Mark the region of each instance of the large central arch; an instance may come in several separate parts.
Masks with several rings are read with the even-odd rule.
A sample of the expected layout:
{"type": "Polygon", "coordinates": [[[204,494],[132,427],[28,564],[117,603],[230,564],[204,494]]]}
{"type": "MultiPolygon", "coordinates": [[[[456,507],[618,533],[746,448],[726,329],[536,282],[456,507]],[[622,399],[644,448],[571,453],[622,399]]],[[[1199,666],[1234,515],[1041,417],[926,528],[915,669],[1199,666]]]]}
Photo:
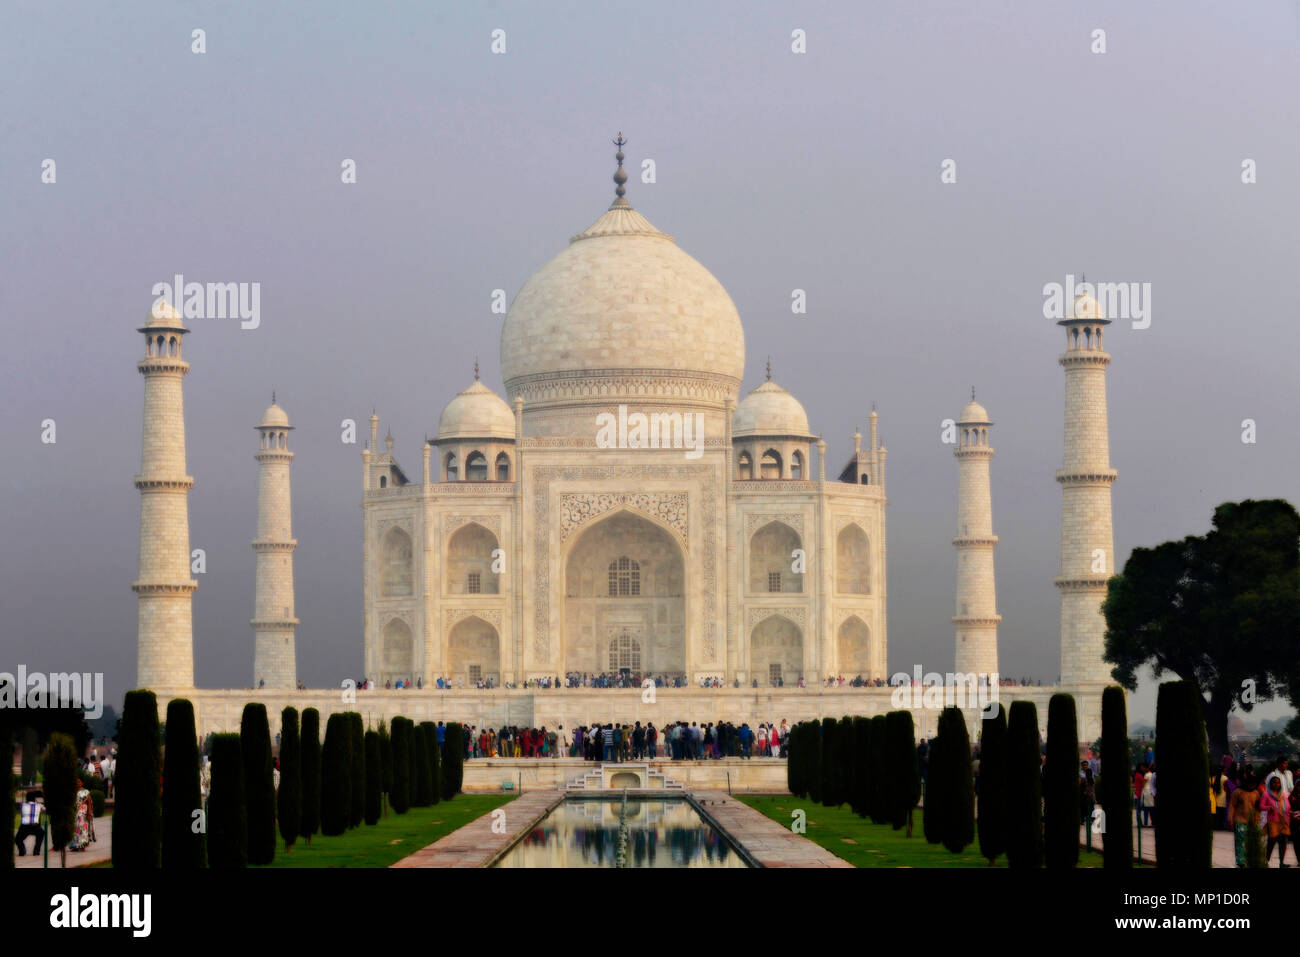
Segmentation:
{"type": "Polygon", "coordinates": [[[563,669],[567,672],[596,674],[609,672],[611,663],[635,660],[610,648],[638,648],[641,674],[684,675],[686,671],[685,625],[685,563],[682,548],[671,533],[653,521],[629,510],[620,510],[590,525],[575,539],[564,561],[563,669]]]}
{"type": "Polygon", "coordinates": [[[465,687],[475,687],[478,679],[490,680],[494,685],[500,686],[500,644],[497,630],[488,622],[476,616],[471,616],[460,621],[451,630],[448,640],[448,660],[452,679],[462,681],[465,687]]]}

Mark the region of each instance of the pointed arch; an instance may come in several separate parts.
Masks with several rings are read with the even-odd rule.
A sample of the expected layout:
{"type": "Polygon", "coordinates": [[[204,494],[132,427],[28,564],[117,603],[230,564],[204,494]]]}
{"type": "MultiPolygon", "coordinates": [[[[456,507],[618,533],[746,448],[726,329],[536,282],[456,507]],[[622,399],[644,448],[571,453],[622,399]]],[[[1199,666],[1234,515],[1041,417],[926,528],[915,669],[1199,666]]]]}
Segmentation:
{"type": "Polygon", "coordinates": [[[867,677],[875,677],[871,673],[871,631],[863,619],[856,615],[851,615],[840,625],[837,635],[837,654],[838,670],[840,674],[867,677]]]}
{"type": "Polygon", "coordinates": [[[414,578],[412,541],[410,535],[403,529],[395,527],[387,532],[382,541],[380,571],[380,597],[400,597],[412,595],[414,578]]]}
{"type": "Polygon", "coordinates": [[[789,685],[797,681],[803,675],[803,632],[797,624],[783,615],[773,614],[758,622],[751,631],[749,652],[750,674],[762,686],[774,686],[783,683],[789,685]]]}
{"type": "Polygon", "coordinates": [[[500,594],[500,575],[493,570],[495,553],[499,546],[498,540],[492,532],[476,522],[470,522],[454,532],[448,541],[445,561],[446,591],[450,594],[500,594]]]}
{"type": "Polygon", "coordinates": [[[869,541],[865,531],[856,523],[845,526],[837,535],[835,571],[836,591],[845,594],[871,594],[871,557],[869,541]]]}
{"type": "Polygon", "coordinates": [[[448,635],[446,660],[453,679],[460,678],[466,687],[474,687],[479,679],[489,680],[495,685],[499,685],[501,668],[499,634],[492,624],[475,615],[464,618],[455,624],[448,635]]]}
{"type": "Polygon", "coordinates": [[[803,589],[803,564],[796,565],[794,552],[803,548],[801,537],[793,528],[783,522],[770,521],[755,532],[747,544],[749,566],[748,591],[755,593],[785,592],[790,593],[801,593],[803,589]]]}

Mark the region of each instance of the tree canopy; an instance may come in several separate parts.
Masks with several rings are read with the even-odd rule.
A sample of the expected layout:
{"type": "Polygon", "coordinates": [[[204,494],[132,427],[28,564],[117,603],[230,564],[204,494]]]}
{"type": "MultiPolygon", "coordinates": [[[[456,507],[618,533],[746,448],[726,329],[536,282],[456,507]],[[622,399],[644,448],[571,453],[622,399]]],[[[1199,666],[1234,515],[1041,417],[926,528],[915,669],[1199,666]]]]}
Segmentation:
{"type": "Polygon", "coordinates": [[[1112,676],[1127,689],[1136,690],[1138,670],[1149,664],[1157,678],[1168,672],[1193,683],[1208,697],[1204,711],[1213,762],[1228,750],[1227,722],[1234,705],[1248,712],[1255,703],[1286,695],[1294,705],[1300,694],[1300,515],[1287,501],[1276,499],[1222,504],[1215,509],[1210,533],[1134,550],[1121,573],[1110,580],[1103,611],[1107,624],[1105,660],[1115,665],[1112,676]]]}

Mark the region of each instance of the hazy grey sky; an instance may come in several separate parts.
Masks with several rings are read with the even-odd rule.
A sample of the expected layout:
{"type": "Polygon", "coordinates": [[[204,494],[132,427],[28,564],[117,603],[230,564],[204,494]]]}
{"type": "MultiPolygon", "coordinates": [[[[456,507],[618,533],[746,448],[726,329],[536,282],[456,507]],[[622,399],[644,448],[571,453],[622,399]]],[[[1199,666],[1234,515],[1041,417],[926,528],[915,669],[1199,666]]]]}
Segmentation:
{"type": "Polygon", "coordinates": [[[629,200],[724,283],[746,323],[748,392],[772,354],[775,379],[802,400],[837,472],[875,399],[888,449],[890,670],[952,667],[956,464],[938,429],[976,386],[994,421],[993,495],[1003,673],[1054,680],[1058,666],[1058,549],[1063,401],[1060,330],[1042,316],[1042,287],[1069,274],[1153,284],[1150,329],[1117,322],[1107,338],[1116,553],[1206,529],[1215,504],[1245,497],[1299,497],[1296,403],[1300,20],[1292,3],[703,3],[8,3],[0,5],[0,284],[3,482],[0,497],[3,669],[103,671],[113,700],[135,680],[137,534],[142,384],[135,367],[151,286],[181,271],[191,280],[261,282],[261,328],[243,331],[236,320],[195,320],[186,345],[191,537],[209,561],[194,600],[196,676],[201,687],[246,686],[251,679],[256,423],[273,387],[293,421],[299,676],[316,687],[362,671],[360,447],[340,443],[339,421],[378,409],[410,474],[445,402],[470,382],[476,354],[486,383],[501,392],[491,289],[509,295],[609,204],[614,133],[628,136],[629,200]],[[791,315],[790,291],[807,289],[808,315],[791,315]],[[658,164],[654,186],[634,175],[647,156],[658,164]],[[57,444],[40,443],[43,419],[56,419],[57,444]],[[1258,442],[1241,443],[1242,419],[1257,420],[1258,442]],[[956,160],[957,183],[940,184],[940,163],[956,160]],[[340,163],[356,160],[357,184],[340,183],[340,163]],[[790,52],[793,29],[807,31],[807,54],[790,52]],[[1245,158],[1258,163],[1258,183],[1240,182],[1245,158]],[[57,161],[57,183],[40,182],[44,159],[57,161]],[[191,53],[193,29],[206,30],[206,54],[191,53]],[[1106,30],[1106,54],[1090,53],[1095,28],[1106,30]],[[506,31],[506,54],[489,51],[496,28],[506,31]]]}

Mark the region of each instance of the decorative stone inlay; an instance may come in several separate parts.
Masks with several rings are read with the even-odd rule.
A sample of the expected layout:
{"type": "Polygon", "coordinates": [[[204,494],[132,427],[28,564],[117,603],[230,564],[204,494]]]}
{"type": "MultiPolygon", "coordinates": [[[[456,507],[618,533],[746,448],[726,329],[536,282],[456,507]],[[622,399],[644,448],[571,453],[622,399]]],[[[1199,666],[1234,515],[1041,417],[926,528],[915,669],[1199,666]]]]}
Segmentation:
{"type": "Polygon", "coordinates": [[[688,548],[688,497],[686,492],[668,492],[664,493],[562,493],[560,497],[560,543],[564,542],[571,534],[593,518],[620,507],[627,506],[660,520],[673,530],[684,548],[688,548]]]}
{"type": "Polygon", "coordinates": [[[718,492],[717,474],[712,466],[647,466],[568,466],[538,467],[531,472],[535,483],[534,500],[535,528],[542,532],[534,535],[534,597],[535,615],[534,655],[540,663],[549,660],[551,558],[549,537],[544,531],[550,527],[551,483],[555,481],[620,481],[632,485],[643,484],[649,480],[667,480],[700,479],[702,536],[701,562],[703,578],[701,609],[702,638],[701,651],[704,665],[717,663],[716,630],[717,551],[716,533],[718,492]]]}
{"type": "Polygon", "coordinates": [[[468,617],[477,617],[489,623],[500,633],[502,625],[502,611],[498,608],[446,608],[445,613],[445,631],[449,632],[456,623],[468,617]]]}
{"type": "Polygon", "coordinates": [[[414,630],[414,615],[412,611],[408,609],[380,609],[379,613],[382,617],[386,625],[395,619],[400,619],[414,630]]]}
{"type": "Polygon", "coordinates": [[[505,383],[510,402],[521,396],[529,406],[552,401],[586,397],[661,397],[671,399],[699,399],[718,403],[737,396],[741,384],[735,377],[713,373],[686,373],[676,370],[625,370],[612,369],[566,372],[548,372],[511,379],[505,383]]]}
{"type": "Polygon", "coordinates": [[[462,527],[471,523],[480,525],[491,532],[499,541],[502,534],[502,517],[498,515],[478,515],[449,514],[444,517],[443,521],[444,535],[448,538],[462,527]]]}
{"type": "Polygon", "coordinates": [[[780,522],[790,527],[802,537],[804,533],[804,517],[802,513],[792,513],[772,514],[747,512],[745,522],[745,540],[749,540],[757,529],[772,522],[780,522]]]}
{"type": "Polygon", "coordinates": [[[412,524],[410,518],[391,518],[387,519],[381,519],[376,522],[377,536],[382,539],[385,534],[392,528],[396,527],[401,529],[409,535],[412,535],[412,524]]]}
{"type": "Polygon", "coordinates": [[[867,535],[870,541],[870,534],[867,528],[864,524],[861,516],[856,516],[839,514],[835,516],[835,533],[837,537],[848,525],[858,525],[862,532],[867,535]]]}
{"type": "MultiPolygon", "coordinates": [[[[565,449],[598,448],[595,436],[582,437],[556,436],[539,436],[524,439],[521,447],[525,449],[565,449]]],[[[705,448],[723,448],[728,446],[727,440],[723,437],[714,437],[706,436],[702,443],[705,448]]]]}
{"type": "Polygon", "coordinates": [[[797,624],[803,632],[807,633],[807,608],[803,606],[773,606],[749,605],[746,611],[746,617],[745,634],[749,634],[757,624],[769,617],[776,616],[781,616],[789,619],[797,624]]]}
{"type": "Polygon", "coordinates": [[[857,617],[870,628],[871,615],[869,609],[864,608],[840,607],[835,609],[834,618],[834,629],[837,633],[839,629],[849,618],[857,617]]]}

